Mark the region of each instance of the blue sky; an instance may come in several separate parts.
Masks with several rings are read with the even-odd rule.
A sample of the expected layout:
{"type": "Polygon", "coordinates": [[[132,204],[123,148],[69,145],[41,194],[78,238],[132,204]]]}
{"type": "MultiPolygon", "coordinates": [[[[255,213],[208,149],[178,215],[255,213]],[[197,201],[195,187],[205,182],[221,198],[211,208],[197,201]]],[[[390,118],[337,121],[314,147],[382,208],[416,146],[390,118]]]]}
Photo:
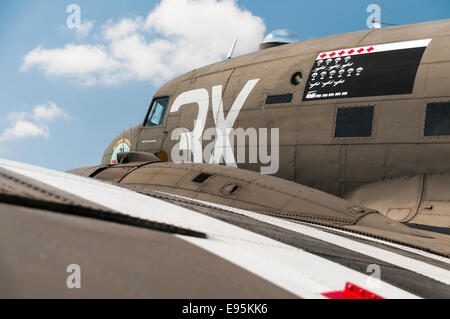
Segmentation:
{"type": "Polygon", "coordinates": [[[275,29],[285,28],[294,31],[302,39],[306,39],[366,29],[367,6],[374,2],[382,8],[382,21],[395,24],[406,24],[450,18],[450,0],[374,1],[353,0],[349,1],[276,1],[242,0],[223,8],[214,0],[162,0],[164,8],[154,9],[161,1],[123,0],[20,1],[6,0],[0,2],[0,138],[0,157],[62,170],[98,164],[104,150],[112,139],[125,129],[142,121],[154,93],[160,84],[179,73],[222,58],[231,44],[235,33],[246,41],[238,42],[237,54],[251,51],[265,34],[275,29]],[[81,21],[86,34],[67,27],[67,6],[74,3],[81,7],[81,21]],[[197,29],[189,24],[190,19],[196,19],[198,14],[206,24],[211,18],[211,26],[197,29]],[[128,30],[122,37],[116,37],[117,30],[128,30]],[[208,43],[201,49],[197,38],[208,43]],[[181,13],[186,20],[170,17],[181,13]],[[205,6],[193,6],[192,2],[207,3],[205,6]],[[196,52],[197,60],[191,62],[192,52],[196,52]],[[170,49],[181,53],[167,55],[170,49]],[[27,132],[18,134],[20,128],[27,132]],[[173,5],[177,1],[182,5],[173,5]]]}

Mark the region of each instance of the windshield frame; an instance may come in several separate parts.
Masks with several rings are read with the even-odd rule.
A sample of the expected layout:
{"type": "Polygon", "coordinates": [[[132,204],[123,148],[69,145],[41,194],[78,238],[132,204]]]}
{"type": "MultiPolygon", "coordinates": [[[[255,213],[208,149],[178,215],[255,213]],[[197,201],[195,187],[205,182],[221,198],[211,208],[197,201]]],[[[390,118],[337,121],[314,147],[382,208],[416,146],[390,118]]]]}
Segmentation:
{"type": "Polygon", "coordinates": [[[167,109],[169,105],[170,99],[170,97],[168,96],[161,96],[157,97],[154,97],[151,102],[148,108],[146,115],[142,124],[143,127],[146,128],[150,128],[159,127],[163,126],[163,125],[165,118],[167,109]],[[164,110],[162,117],[162,120],[160,124],[161,125],[149,126],[146,125],[148,121],[149,117],[154,106],[156,101],[163,99],[167,99],[167,103],[164,110]]]}

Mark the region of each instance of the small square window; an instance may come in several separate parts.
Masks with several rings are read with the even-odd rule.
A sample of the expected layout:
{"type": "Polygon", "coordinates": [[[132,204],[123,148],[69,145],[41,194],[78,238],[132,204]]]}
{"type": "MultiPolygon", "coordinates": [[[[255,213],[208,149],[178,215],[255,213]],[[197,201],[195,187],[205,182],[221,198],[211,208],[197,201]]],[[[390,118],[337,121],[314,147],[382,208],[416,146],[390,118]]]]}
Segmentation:
{"type": "Polygon", "coordinates": [[[148,118],[145,123],[145,126],[148,127],[160,126],[162,123],[169,98],[168,97],[164,97],[162,98],[158,98],[153,101],[148,118]]]}
{"type": "Polygon", "coordinates": [[[335,134],[335,138],[363,137],[370,137],[372,134],[372,123],[373,119],[374,107],[372,106],[367,106],[363,107],[354,107],[338,108],[337,113],[336,119],[335,134]]]}
{"type": "Polygon", "coordinates": [[[425,125],[424,136],[450,136],[450,102],[442,102],[440,103],[429,103],[427,106],[425,125]]]}
{"type": "Polygon", "coordinates": [[[268,96],[266,100],[266,104],[281,104],[290,103],[292,102],[293,94],[283,94],[281,95],[276,95],[268,96]]]}

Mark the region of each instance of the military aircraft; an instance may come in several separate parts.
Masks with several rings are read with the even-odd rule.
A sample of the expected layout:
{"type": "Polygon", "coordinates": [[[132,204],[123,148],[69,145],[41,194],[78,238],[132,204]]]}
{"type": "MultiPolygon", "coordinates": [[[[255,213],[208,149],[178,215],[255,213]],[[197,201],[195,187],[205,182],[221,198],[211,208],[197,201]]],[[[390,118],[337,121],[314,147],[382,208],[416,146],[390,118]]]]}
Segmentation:
{"type": "Polygon", "coordinates": [[[19,242],[8,243],[11,267],[0,271],[6,283],[0,291],[3,295],[86,296],[117,296],[169,298],[225,297],[242,298],[424,298],[450,297],[450,84],[450,20],[361,31],[302,41],[280,40],[275,31],[257,52],[219,62],[184,74],[163,85],[143,112],[143,122],[121,133],[106,149],[100,165],[76,169],[63,173],[0,159],[0,193],[3,242],[13,234],[26,232],[19,242]],[[87,268],[86,289],[68,290],[59,283],[63,274],[52,275],[48,271],[62,266],[69,259],[87,268]],[[24,289],[25,276],[18,273],[26,267],[17,261],[37,262],[31,254],[50,247],[56,250],[41,257],[33,276],[51,287],[43,292],[24,289]],[[31,242],[38,250],[28,249],[31,242]]]}
{"type": "MultiPolygon", "coordinates": [[[[145,152],[157,154],[161,161],[173,162],[174,152],[186,136],[194,141],[189,160],[196,163],[222,163],[243,169],[264,172],[350,200],[378,211],[392,219],[448,233],[450,225],[450,164],[448,157],[450,150],[450,93],[448,20],[435,22],[357,32],[281,45],[281,42],[264,43],[260,51],[208,66],[185,74],[167,83],[158,90],[141,124],[119,136],[107,147],[101,163],[106,166],[115,161],[117,152],[123,147],[132,152],[145,152]],[[239,129],[246,141],[235,138],[239,129]],[[188,133],[176,133],[179,128],[186,128],[188,133]],[[278,139],[270,140],[274,133],[278,129],[278,139]],[[276,149],[269,157],[270,147],[276,149]],[[274,165],[275,154],[280,158],[274,165]],[[235,132],[226,132],[231,127],[235,132]],[[215,133],[219,138],[211,138],[215,133]]],[[[174,192],[175,181],[167,181],[157,187],[167,186],[174,192]]],[[[121,182],[133,184],[131,175],[121,182]]],[[[146,182],[153,183],[150,177],[146,182]]]]}

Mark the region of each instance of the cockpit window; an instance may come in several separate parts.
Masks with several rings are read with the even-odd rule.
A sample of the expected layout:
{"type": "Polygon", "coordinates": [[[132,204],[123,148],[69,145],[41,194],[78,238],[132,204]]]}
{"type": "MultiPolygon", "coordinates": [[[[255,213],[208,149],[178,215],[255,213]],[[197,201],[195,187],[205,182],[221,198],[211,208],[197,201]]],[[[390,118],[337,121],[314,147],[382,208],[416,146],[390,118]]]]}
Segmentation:
{"type": "Polygon", "coordinates": [[[152,103],[148,117],[145,123],[145,127],[150,127],[159,126],[162,124],[166,108],[167,108],[169,97],[164,97],[160,98],[156,98],[152,103]]]}

